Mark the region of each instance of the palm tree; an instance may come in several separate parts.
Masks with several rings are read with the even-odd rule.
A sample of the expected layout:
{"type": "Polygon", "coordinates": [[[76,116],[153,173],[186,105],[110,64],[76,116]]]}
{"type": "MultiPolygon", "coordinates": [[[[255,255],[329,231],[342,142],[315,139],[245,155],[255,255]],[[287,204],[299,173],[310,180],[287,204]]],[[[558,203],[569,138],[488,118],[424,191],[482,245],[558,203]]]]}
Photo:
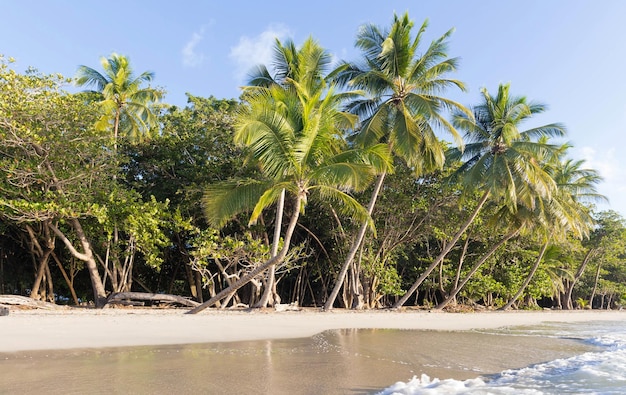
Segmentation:
{"type": "Polygon", "coordinates": [[[306,71],[301,74],[293,73],[286,77],[283,84],[272,83],[247,89],[244,96],[247,103],[238,115],[235,136],[235,141],[247,147],[258,162],[265,179],[223,183],[208,187],[204,201],[208,220],[214,226],[220,227],[236,214],[252,208],[250,223],[255,223],[264,209],[277,202],[284,190],[292,199],[292,214],[284,236],[283,247],[275,256],[255,268],[233,284],[189,313],[197,313],[236,291],[256,276],[284,259],[289,249],[291,239],[300,214],[304,210],[310,195],[340,203],[339,207],[358,220],[373,224],[366,210],[348,194],[347,190],[362,190],[370,183],[377,171],[386,170],[389,164],[380,145],[367,150],[349,149],[343,137],[345,129],[353,127],[355,117],[339,110],[343,97],[334,93],[334,86],[327,85],[319,67],[324,63],[309,60],[324,52],[315,41],[309,38],[297,52],[298,62],[306,71]]]}
{"type": "Polygon", "coordinates": [[[154,72],[144,72],[135,78],[128,57],[114,53],[108,58],[102,57],[100,61],[105,74],[103,74],[92,68],[83,65],[79,67],[75,77],[75,84],[80,87],[87,86],[93,86],[92,93],[97,95],[102,111],[102,115],[96,126],[102,130],[112,130],[115,148],[117,151],[118,138],[122,135],[133,141],[140,141],[151,133],[152,128],[157,124],[157,116],[154,105],[162,99],[163,91],[149,87],[142,87],[146,83],[150,83],[154,77],[154,72]]]}
{"type": "MultiPolygon", "coordinates": [[[[143,85],[152,81],[155,73],[145,72],[135,78],[128,57],[114,53],[108,58],[102,57],[100,60],[104,73],[83,65],[79,67],[75,77],[75,84],[80,87],[93,87],[92,91],[87,91],[97,98],[102,114],[95,126],[101,131],[112,132],[114,161],[117,161],[119,140],[122,136],[132,142],[139,142],[145,139],[155,128],[158,124],[155,108],[157,103],[162,99],[163,91],[143,85]]],[[[122,291],[129,287],[129,282],[122,280],[118,282],[119,257],[116,251],[112,247],[112,278],[114,291],[122,291]]],[[[118,245],[119,240],[119,230],[118,223],[114,223],[112,246],[118,245]]],[[[113,174],[113,180],[117,179],[117,175],[113,174]]]]}
{"type": "Polygon", "coordinates": [[[514,214],[519,204],[532,210],[535,206],[537,195],[549,199],[556,188],[556,184],[539,159],[547,159],[558,154],[558,148],[541,140],[542,137],[561,136],[565,135],[565,127],[559,124],[550,124],[521,131],[519,126],[534,115],[541,113],[546,109],[545,105],[529,102],[523,97],[514,97],[509,95],[509,85],[499,85],[497,96],[491,96],[486,89],[481,89],[483,103],[473,108],[473,118],[462,112],[456,112],[453,117],[454,126],[467,132],[464,137],[465,149],[453,148],[448,153],[449,160],[453,162],[466,159],[455,173],[461,180],[468,192],[479,190],[484,191],[476,207],[438,256],[393,307],[398,308],[402,306],[432,271],[445,257],[476,217],[488,199],[499,200],[514,214]]]}
{"type": "MultiPolygon", "coordinates": [[[[386,30],[370,24],[363,26],[358,33],[356,46],[363,52],[363,64],[345,63],[338,68],[337,75],[338,81],[353,88],[362,90],[367,94],[349,104],[348,109],[362,120],[353,141],[360,146],[365,147],[382,142],[387,145],[388,151],[406,162],[419,176],[433,170],[442,168],[445,160],[444,149],[434,132],[435,128],[440,127],[450,132],[459,144],[460,139],[454,128],[442,115],[443,110],[455,109],[471,115],[463,106],[439,95],[448,88],[454,87],[464,90],[464,84],[458,80],[446,78],[449,73],[456,71],[458,58],[448,58],[447,51],[448,39],[452,33],[452,29],[433,42],[423,53],[419,52],[422,36],[428,25],[426,20],[413,38],[413,24],[406,13],[401,16],[395,15],[390,29],[386,30]]],[[[367,230],[367,224],[363,223],[354,240],[337,277],[334,288],[324,306],[325,311],[331,309],[367,230]]],[[[387,173],[381,173],[375,183],[367,210],[371,216],[387,173]]]]}
{"type": "MultiPolygon", "coordinates": [[[[565,231],[571,233],[580,239],[588,237],[588,233],[595,222],[591,215],[590,209],[583,204],[598,201],[606,201],[606,197],[597,192],[596,185],[603,180],[596,170],[583,168],[584,160],[560,159],[548,164],[547,168],[557,184],[558,192],[550,206],[552,215],[559,214],[553,221],[565,227],[565,231]]],[[[571,294],[573,287],[582,275],[585,268],[590,259],[595,252],[594,248],[590,248],[577,271],[571,280],[565,292],[565,308],[571,308],[571,294]]],[[[565,153],[570,145],[562,145],[561,152],[565,153]]]]}
{"type": "Polygon", "coordinates": [[[531,220],[531,214],[526,210],[518,209],[515,213],[511,213],[508,207],[501,207],[495,214],[487,225],[492,229],[497,230],[499,226],[504,225],[505,234],[484,253],[481,258],[476,261],[465,276],[460,282],[455,283],[454,287],[443,300],[434,308],[439,310],[444,308],[451,302],[455,300],[456,296],[478,270],[493,254],[510,240],[520,234],[531,220]]]}
{"type": "MultiPolygon", "coordinates": [[[[300,86],[311,92],[318,90],[323,90],[328,81],[325,73],[332,60],[330,54],[322,48],[313,39],[307,39],[299,50],[292,40],[287,40],[284,44],[276,40],[274,48],[274,59],[272,63],[274,74],[273,76],[265,65],[258,65],[250,75],[248,86],[243,87],[245,94],[250,95],[261,92],[272,86],[280,86],[286,89],[295,89],[300,86]]],[[[271,255],[273,257],[278,253],[279,241],[281,231],[285,194],[284,189],[278,200],[271,255]]],[[[275,294],[275,264],[268,269],[264,292],[256,306],[265,308],[275,294]]],[[[245,142],[238,141],[241,145],[245,142]]]]}

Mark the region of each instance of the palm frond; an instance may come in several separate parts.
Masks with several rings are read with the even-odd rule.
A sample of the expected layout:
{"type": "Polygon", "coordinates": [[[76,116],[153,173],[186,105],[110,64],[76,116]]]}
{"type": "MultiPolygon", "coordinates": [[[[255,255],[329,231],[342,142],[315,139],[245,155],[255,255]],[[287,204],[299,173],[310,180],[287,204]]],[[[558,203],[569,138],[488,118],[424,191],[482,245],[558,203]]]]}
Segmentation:
{"type": "Polygon", "coordinates": [[[260,198],[268,189],[273,184],[267,181],[263,182],[258,180],[248,179],[243,180],[233,180],[209,185],[204,192],[202,202],[205,214],[207,219],[211,225],[217,228],[221,228],[231,219],[239,214],[252,211],[258,203],[260,198]]]}

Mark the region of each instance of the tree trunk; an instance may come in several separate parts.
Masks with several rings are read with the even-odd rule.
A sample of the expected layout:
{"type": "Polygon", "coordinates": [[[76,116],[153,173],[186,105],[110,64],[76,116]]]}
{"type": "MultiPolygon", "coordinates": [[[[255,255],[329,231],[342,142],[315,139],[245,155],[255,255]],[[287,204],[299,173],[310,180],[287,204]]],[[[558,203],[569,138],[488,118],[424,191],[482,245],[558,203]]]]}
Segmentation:
{"type": "Polygon", "coordinates": [[[498,310],[506,310],[510,308],[522,294],[526,288],[530,283],[539,266],[549,245],[550,239],[549,237],[544,244],[541,250],[539,255],[536,260],[527,277],[524,282],[515,295],[511,298],[507,304],[498,310]]]}
{"type": "Polygon", "coordinates": [[[475,209],[459,230],[447,244],[439,255],[435,260],[420,276],[406,293],[394,304],[393,308],[396,309],[402,307],[422,283],[439,264],[445,257],[453,247],[462,235],[472,223],[486,202],[489,196],[489,192],[487,190],[482,196],[475,209]]]}
{"type": "Polygon", "coordinates": [[[564,309],[568,309],[569,310],[573,309],[573,305],[572,296],[574,287],[579,279],[581,278],[588,263],[597,250],[594,248],[590,248],[584,258],[583,261],[578,269],[576,274],[569,284],[567,288],[565,293],[565,297],[563,302],[565,303],[564,309]]]}
{"type": "MultiPolygon", "coordinates": [[[[40,293],[41,285],[45,277],[46,271],[49,271],[48,264],[50,254],[54,251],[54,240],[51,236],[47,225],[49,221],[46,221],[41,224],[46,243],[45,244],[45,248],[41,246],[36,235],[31,226],[27,224],[25,227],[30,238],[30,251],[33,256],[33,258],[38,257],[37,262],[37,272],[35,276],[35,279],[31,288],[31,298],[38,300],[42,299],[40,293]]],[[[48,276],[48,280],[50,280],[50,276],[48,276]]]]}
{"type": "Polygon", "coordinates": [[[80,223],[77,218],[71,218],[69,222],[79,239],[82,247],[83,252],[80,252],[74,247],[72,243],[57,227],[52,224],[50,226],[54,233],[62,240],[73,256],[85,262],[85,265],[89,274],[94,295],[94,301],[97,308],[103,307],[106,303],[106,293],[99,273],[97,267],[93,252],[80,223]]]}
{"type": "MultiPolygon", "coordinates": [[[[280,303],[280,300],[276,301],[276,289],[275,270],[276,266],[273,265],[269,267],[266,279],[264,292],[259,301],[254,307],[263,308],[276,303],[280,303]]],[[[285,190],[283,189],[279,198],[276,211],[276,217],[270,258],[277,256],[281,231],[285,197],[285,190]]]]}
{"type": "Polygon", "coordinates": [[[286,231],[283,247],[279,253],[254,269],[227,288],[221,291],[214,297],[188,312],[187,314],[195,314],[213,305],[224,298],[233,293],[248,283],[258,275],[273,265],[280,263],[284,260],[289,250],[291,240],[299,217],[301,204],[304,196],[302,192],[296,195],[293,211],[290,222],[286,231]]]}
{"type": "MultiPolygon", "coordinates": [[[[344,282],[345,277],[354,259],[354,258],[362,243],[368,227],[368,222],[364,221],[359,230],[354,240],[342,267],[338,275],[333,289],[322,310],[330,311],[344,282]]],[[[367,209],[368,215],[371,217],[376,201],[382,187],[386,174],[385,172],[379,175],[370,199],[367,209]]]]}
{"type": "Polygon", "coordinates": [[[589,299],[589,306],[592,310],[593,308],[593,300],[595,296],[597,289],[600,276],[601,266],[601,262],[598,262],[597,268],[594,281],[594,285],[592,289],[591,295],[589,299]]]}
{"type": "Polygon", "coordinates": [[[456,296],[460,291],[483,264],[504,244],[513,237],[519,233],[519,229],[509,233],[502,239],[493,245],[491,249],[478,261],[475,264],[467,275],[460,284],[456,286],[454,290],[438,305],[437,305],[435,309],[442,309],[453,300],[457,297],[456,296]]]}
{"type": "Polygon", "coordinates": [[[457,268],[453,284],[453,290],[448,296],[444,302],[449,299],[448,303],[453,302],[451,303],[456,303],[456,296],[459,292],[454,292],[459,286],[460,277],[461,275],[462,269],[469,245],[470,237],[467,237],[463,246],[463,248],[459,258],[459,262],[457,268]]]}
{"type": "Polygon", "coordinates": [[[73,285],[73,283],[60,261],[56,255],[56,254],[52,253],[51,255],[57,266],[61,272],[65,280],[71,294],[74,305],[78,306],[79,302],[73,285]]]}

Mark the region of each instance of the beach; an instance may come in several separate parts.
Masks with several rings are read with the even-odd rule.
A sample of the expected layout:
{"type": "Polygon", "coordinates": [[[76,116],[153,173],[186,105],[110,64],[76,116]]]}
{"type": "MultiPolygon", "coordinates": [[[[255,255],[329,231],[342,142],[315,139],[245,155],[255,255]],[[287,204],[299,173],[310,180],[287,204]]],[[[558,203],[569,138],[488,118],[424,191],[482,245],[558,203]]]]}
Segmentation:
{"type": "Polygon", "coordinates": [[[50,393],[110,393],[170,393],[176,389],[182,393],[374,393],[398,381],[408,381],[411,377],[423,374],[444,379],[464,380],[583,353],[594,348],[577,340],[514,335],[501,328],[538,326],[548,323],[572,323],[622,321],[626,316],[623,312],[569,311],[536,311],[451,313],[409,310],[401,311],[356,311],[334,310],[326,313],[315,310],[276,312],[267,310],[241,311],[208,310],[197,315],[187,315],[185,309],[103,309],[15,310],[8,316],[0,318],[0,378],[3,384],[0,393],[27,393],[36,388],[45,388],[50,393]],[[102,377],[110,378],[103,387],[102,377]]]}
{"type": "Polygon", "coordinates": [[[12,310],[10,316],[0,317],[0,352],[81,348],[92,348],[182,344],[299,338],[309,337],[326,330],[341,329],[399,329],[460,331],[524,325],[534,325],[544,322],[615,321],[626,319],[626,313],[619,311],[592,311],[586,310],[564,311],[529,311],[454,313],[406,310],[402,311],[348,311],[339,309],[326,312],[310,309],[295,311],[275,312],[271,310],[234,311],[230,310],[210,310],[194,315],[185,314],[187,309],[114,308],[98,310],[90,309],[68,308],[51,310],[12,310]]]}

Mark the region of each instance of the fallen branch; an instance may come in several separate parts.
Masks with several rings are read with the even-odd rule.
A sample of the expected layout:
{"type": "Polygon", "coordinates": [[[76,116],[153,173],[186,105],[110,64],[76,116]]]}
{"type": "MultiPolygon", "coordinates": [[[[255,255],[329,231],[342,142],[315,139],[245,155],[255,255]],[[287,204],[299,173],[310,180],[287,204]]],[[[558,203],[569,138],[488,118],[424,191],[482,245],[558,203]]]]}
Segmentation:
{"type": "Polygon", "coordinates": [[[0,305],[4,305],[25,306],[33,308],[50,309],[57,309],[60,307],[55,304],[43,301],[33,299],[28,297],[17,295],[0,295],[0,305]]]}
{"type": "Polygon", "coordinates": [[[112,304],[117,303],[128,304],[128,300],[135,301],[148,301],[160,303],[166,302],[171,303],[175,303],[189,307],[195,307],[200,305],[199,303],[184,297],[176,295],[135,292],[119,292],[110,294],[105,304],[112,304]]]}

